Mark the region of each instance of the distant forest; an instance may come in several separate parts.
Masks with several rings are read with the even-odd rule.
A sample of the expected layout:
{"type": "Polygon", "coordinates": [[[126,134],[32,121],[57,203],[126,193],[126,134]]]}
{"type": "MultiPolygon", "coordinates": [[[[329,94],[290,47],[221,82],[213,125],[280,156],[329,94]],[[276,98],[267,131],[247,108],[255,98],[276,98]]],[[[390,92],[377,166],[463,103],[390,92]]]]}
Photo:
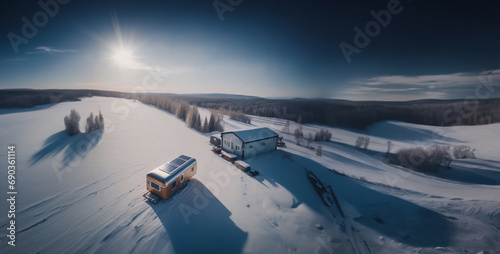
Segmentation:
{"type": "Polygon", "coordinates": [[[200,96],[176,95],[166,95],[175,100],[186,100],[191,104],[199,107],[228,110],[252,115],[272,117],[286,119],[304,123],[312,123],[351,128],[362,129],[376,122],[387,120],[394,120],[411,123],[439,126],[472,125],[486,124],[500,122],[500,99],[476,100],[426,100],[402,102],[358,102],[342,100],[324,99],[275,99],[253,98],[207,98],[200,96]]]}
{"type": "Polygon", "coordinates": [[[175,107],[184,101],[199,107],[245,113],[243,114],[280,118],[305,123],[323,124],[333,126],[362,129],[376,122],[387,120],[394,120],[419,124],[439,126],[472,125],[495,123],[500,122],[500,99],[474,100],[426,100],[402,102],[358,102],[328,99],[267,99],[255,97],[233,97],[229,96],[217,97],[198,95],[152,94],[135,94],[119,92],[94,90],[47,90],[14,89],[10,90],[0,90],[0,108],[23,108],[66,101],[76,101],[83,97],[98,96],[134,99],[157,106],[161,101],[162,107],[172,107],[169,111],[175,111],[175,107]]]}
{"type": "Polygon", "coordinates": [[[90,90],[61,90],[57,89],[43,90],[21,89],[5,89],[0,91],[0,108],[28,108],[41,105],[52,104],[67,101],[80,101],[80,98],[96,96],[126,98],[132,98],[132,95],[128,93],[110,91],[90,90]]]}

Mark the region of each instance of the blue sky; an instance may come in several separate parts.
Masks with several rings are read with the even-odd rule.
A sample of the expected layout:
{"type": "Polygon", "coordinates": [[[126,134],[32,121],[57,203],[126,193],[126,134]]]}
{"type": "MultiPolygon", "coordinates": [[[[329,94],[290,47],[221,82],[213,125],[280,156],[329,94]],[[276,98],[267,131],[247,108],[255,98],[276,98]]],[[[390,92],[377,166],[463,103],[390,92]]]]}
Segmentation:
{"type": "Polygon", "coordinates": [[[113,1],[41,0],[50,6],[53,18],[37,1],[26,0],[16,1],[8,0],[1,3],[0,88],[51,88],[115,90],[129,92],[140,90],[152,75],[158,82],[146,86],[147,92],[170,93],[228,93],[272,97],[335,98],[357,100],[395,100],[463,98],[473,93],[485,75],[493,82],[499,81],[500,51],[498,47],[499,1],[493,1],[349,1],[336,2],[323,0],[307,1],[169,1],[113,1]],[[391,7],[394,12],[385,26],[378,23],[378,31],[373,30],[369,43],[351,55],[349,63],[339,45],[344,42],[355,47],[356,26],[366,33],[366,25],[377,21],[373,14],[387,13],[391,7]],[[23,36],[23,17],[41,26],[31,39],[23,36]],[[13,47],[13,34],[26,40],[13,47]],[[221,8],[230,8],[220,16],[214,4],[221,8]]]}

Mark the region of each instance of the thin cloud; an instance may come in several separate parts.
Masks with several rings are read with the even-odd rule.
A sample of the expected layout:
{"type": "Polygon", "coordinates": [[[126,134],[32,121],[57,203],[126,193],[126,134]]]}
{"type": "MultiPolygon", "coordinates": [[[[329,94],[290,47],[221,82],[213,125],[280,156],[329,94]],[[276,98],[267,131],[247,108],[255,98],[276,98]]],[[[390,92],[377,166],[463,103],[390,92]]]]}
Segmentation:
{"type": "Polygon", "coordinates": [[[412,86],[422,86],[431,88],[436,85],[443,86],[472,85],[470,84],[478,83],[478,77],[486,75],[490,75],[494,80],[500,80],[500,70],[493,70],[477,73],[457,73],[449,74],[431,75],[409,76],[396,75],[390,76],[385,76],[375,77],[367,79],[354,81],[353,83],[362,85],[371,86],[403,85],[412,86]]]}
{"type": "Polygon", "coordinates": [[[358,100],[373,99],[405,100],[412,99],[426,99],[430,98],[435,99],[464,98],[469,94],[474,92],[478,85],[484,83],[490,83],[490,85],[497,86],[500,84],[500,70],[492,70],[477,73],[465,72],[448,74],[409,76],[400,75],[382,76],[356,80],[351,82],[351,87],[344,90],[341,93],[350,99],[358,100]]]}
{"type": "Polygon", "coordinates": [[[34,48],[37,50],[35,51],[26,52],[26,54],[47,54],[60,53],[64,53],[77,52],[77,50],[59,49],[54,48],[45,46],[41,46],[34,48]]]}

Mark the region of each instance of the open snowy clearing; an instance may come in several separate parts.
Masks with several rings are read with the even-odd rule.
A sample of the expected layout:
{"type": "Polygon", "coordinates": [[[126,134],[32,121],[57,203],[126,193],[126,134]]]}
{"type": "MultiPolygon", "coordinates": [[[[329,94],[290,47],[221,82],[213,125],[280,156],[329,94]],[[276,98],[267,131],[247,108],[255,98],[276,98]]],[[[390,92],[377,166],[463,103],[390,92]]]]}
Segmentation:
{"type": "MultiPolygon", "coordinates": [[[[0,253],[85,253],[90,252],[149,253],[154,251],[184,253],[382,253],[391,252],[424,253],[430,252],[455,253],[487,251],[494,252],[500,249],[500,191],[499,124],[450,128],[424,126],[395,122],[384,122],[373,125],[365,132],[327,127],[333,133],[332,142],[315,142],[311,146],[323,145],[323,157],[316,156],[315,151],[295,144],[293,135],[283,133],[287,147],[244,160],[261,173],[254,179],[211,152],[208,136],[189,129],[173,115],[141,103],[123,99],[95,97],[76,102],[68,102],[25,110],[0,110],[0,158],[6,158],[7,145],[16,144],[17,162],[17,181],[16,248],[7,245],[5,236],[0,238],[0,253]],[[469,145],[477,149],[475,159],[453,161],[451,170],[433,174],[418,173],[387,164],[383,157],[389,140],[394,143],[393,152],[402,147],[429,146],[435,143],[469,145]],[[155,167],[181,154],[195,157],[198,161],[198,172],[188,186],[172,198],[155,205],[145,201],[141,194],[146,193],[146,174],[155,167]],[[75,108],[82,115],[81,130],[85,118],[92,112],[102,111],[106,125],[105,133],[80,134],[70,138],[64,133],[63,117],[75,108]],[[305,169],[312,170],[326,186],[330,184],[338,199],[346,218],[340,216],[337,209],[325,206],[306,177],[305,169]],[[356,137],[370,136],[371,141],[367,152],[353,147],[356,137]]],[[[253,116],[251,125],[229,120],[225,115],[225,130],[233,130],[254,127],[267,127],[281,132],[285,120],[253,116]]],[[[303,125],[304,133],[316,133],[322,126],[303,125]]],[[[8,208],[6,202],[0,202],[0,208],[5,215],[8,208]]],[[[0,227],[7,228],[6,216],[1,216],[0,227]]],[[[7,190],[7,181],[0,181],[0,189],[7,190]]],[[[209,110],[199,109],[203,120],[209,110]]],[[[291,123],[290,130],[294,130],[297,124],[291,123]]]]}

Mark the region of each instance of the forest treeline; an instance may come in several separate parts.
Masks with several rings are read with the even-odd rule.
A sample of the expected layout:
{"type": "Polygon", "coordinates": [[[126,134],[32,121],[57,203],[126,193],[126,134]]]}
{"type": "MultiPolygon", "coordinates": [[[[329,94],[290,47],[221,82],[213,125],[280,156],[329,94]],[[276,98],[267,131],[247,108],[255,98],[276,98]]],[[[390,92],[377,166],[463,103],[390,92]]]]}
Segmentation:
{"type": "Polygon", "coordinates": [[[133,98],[133,94],[112,91],[90,90],[83,89],[81,90],[62,90],[56,89],[44,90],[22,89],[5,89],[0,91],[0,108],[27,108],[42,105],[52,104],[67,101],[80,101],[80,98],[96,96],[125,98],[133,98]]]}
{"type": "Polygon", "coordinates": [[[239,98],[205,98],[198,96],[192,96],[168,95],[174,100],[184,100],[199,107],[228,110],[235,112],[241,112],[245,114],[286,119],[304,123],[312,123],[351,128],[362,129],[374,123],[385,120],[395,120],[405,122],[428,125],[440,126],[473,125],[486,124],[500,122],[500,99],[474,100],[426,100],[402,102],[359,102],[342,100],[314,99],[274,99],[252,98],[243,99],[239,98]]]}
{"type": "Polygon", "coordinates": [[[229,96],[221,98],[206,97],[197,95],[153,94],[133,94],[120,92],[93,90],[27,90],[0,90],[0,108],[22,108],[65,101],[75,101],[82,97],[99,96],[135,99],[158,107],[170,112],[174,113],[181,102],[185,101],[192,105],[211,109],[236,112],[244,114],[280,118],[305,123],[311,123],[342,127],[362,129],[376,122],[387,120],[394,120],[419,124],[439,126],[474,125],[500,122],[500,99],[474,100],[427,100],[403,102],[357,102],[341,100],[319,99],[268,99],[253,97],[233,98],[229,96]]]}

